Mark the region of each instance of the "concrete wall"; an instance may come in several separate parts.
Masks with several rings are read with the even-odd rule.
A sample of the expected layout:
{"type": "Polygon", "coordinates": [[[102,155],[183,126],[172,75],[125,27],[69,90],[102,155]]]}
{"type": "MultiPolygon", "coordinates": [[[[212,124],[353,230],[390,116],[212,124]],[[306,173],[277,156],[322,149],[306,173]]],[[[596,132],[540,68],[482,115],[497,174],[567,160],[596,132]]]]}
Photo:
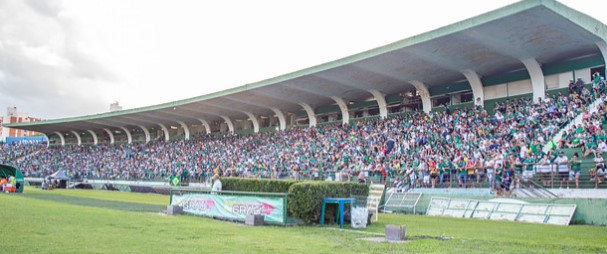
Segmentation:
{"type": "MultiPolygon", "coordinates": [[[[533,91],[530,79],[526,79],[515,81],[482,87],[486,101],[487,100],[502,98],[519,95],[532,93],[533,91]]],[[[581,78],[586,83],[591,82],[591,77],[590,68],[581,69],[555,74],[545,76],[546,91],[563,88],[567,88],[570,80],[577,80],[577,78],[581,78]]]]}

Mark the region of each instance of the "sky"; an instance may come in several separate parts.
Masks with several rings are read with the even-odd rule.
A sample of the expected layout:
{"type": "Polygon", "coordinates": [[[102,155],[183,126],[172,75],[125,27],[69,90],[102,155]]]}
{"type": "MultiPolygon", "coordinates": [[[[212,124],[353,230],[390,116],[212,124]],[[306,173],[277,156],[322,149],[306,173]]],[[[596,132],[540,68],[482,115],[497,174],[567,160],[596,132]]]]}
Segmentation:
{"type": "MultiPolygon", "coordinates": [[[[0,115],[4,115],[6,107],[16,106],[18,110],[43,119],[51,119],[107,112],[111,103],[118,101],[124,109],[136,108],[198,96],[270,78],[341,58],[387,44],[463,20],[517,2],[510,0],[494,0],[354,1],[319,1],[313,0],[299,1],[261,0],[257,1],[141,0],[0,0],[0,115]]],[[[587,14],[607,24],[607,1],[585,0],[568,0],[561,3],[587,14]]]]}

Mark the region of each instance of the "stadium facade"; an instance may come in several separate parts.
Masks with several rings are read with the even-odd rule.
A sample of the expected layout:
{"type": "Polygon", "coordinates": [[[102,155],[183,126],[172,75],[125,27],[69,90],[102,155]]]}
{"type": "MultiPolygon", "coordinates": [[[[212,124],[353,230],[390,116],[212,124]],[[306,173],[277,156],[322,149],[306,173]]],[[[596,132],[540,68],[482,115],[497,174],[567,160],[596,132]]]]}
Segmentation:
{"type": "Polygon", "coordinates": [[[338,60],[280,76],[207,95],[140,108],[68,118],[28,123],[10,124],[6,127],[43,133],[51,143],[61,144],[144,142],[161,138],[167,140],[179,138],[187,139],[199,133],[223,135],[233,133],[243,134],[282,130],[298,126],[314,126],[320,124],[339,122],[346,123],[359,118],[380,117],[420,110],[427,112],[444,109],[444,105],[454,108],[471,107],[480,103],[490,112],[496,103],[510,98],[529,97],[535,100],[566,90],[570,81],[580,78],[588,83],[592,73],[598,72],[605,76],[605,57],[607,53],[607,26],[593,18],[552,0],[530,0],[516,3],[463,21],[338,60]]]}

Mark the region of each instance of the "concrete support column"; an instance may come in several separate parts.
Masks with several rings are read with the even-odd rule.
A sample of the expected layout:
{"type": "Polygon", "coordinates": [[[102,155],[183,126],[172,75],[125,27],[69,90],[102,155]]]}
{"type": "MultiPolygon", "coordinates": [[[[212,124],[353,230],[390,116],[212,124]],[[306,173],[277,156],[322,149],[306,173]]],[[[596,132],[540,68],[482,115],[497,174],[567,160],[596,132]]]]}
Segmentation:
{"type": "Polygon", "coordinates": [[[158,123],[158,124],[161,128],[163,132],[165,137],[164,138],[165,141],[169,141],[170,139],[170,135],[168,129],[164,124],[160,123],[158,123]]]}
{"type": "Polygon", "coordinates": [[[98,144],[98,138],[95,132],[91,130],[87,130],[87,132],[88,132],[92,135],[93,139],[93,144],[96,145],[98,144]]]}
{"type": "MultiPolygon", "coordinates": [[[[450,105],[460,104],[461,102],[461,95],[457,94],[458,95],[451,95],[451,96],[450,103],[451,101],[450,105]]],[[[482,99],[481,102],[482,104],[482,99]]]]}
{"type": "Polygon", "coordinates": [[[114,136],[112,132],[108,129],[106,128],[102,129],[107,133],[110,139],[110,144],[114,144],[115,142],[114,136]]]}
{"type": "Polygon", "coordinates": [[[386,99],[385,101],[385,97],[380,91],[373,89],[369,90],[369,91],[374,97],[377,103],[378,103],[380,115],[381,118],[387,118],[388,113],[386,99]]]}
{"type": "Polygon", "coordinates": [[[533,101],[537,103],[541,97],[542,101],[545,97],[545,84],[543,72],[539,63],[533,58],[521,60],[521,61],[525,66],[530,76],[532,85],[533,93],[533,101]]]}
{"type": "Polygon", "coordinates": [[[65,139],[63,135],[64,134],[62,134],[59,132],[54,132],[55,134],[59,136],[61,142],[61,146],[65,146],[65,139]]]}
{"type": "Polygon", "coordinates": [[[350,119],[349,114],[347,103],[341,98],[333,96],[331,98],[334,100],[339,107],[341,111],[342,117],[342,124],[348,124],[350,119]]]}
{"type": "Polygon", "coordinates": [[[145,126],[141,125],[137,126],[140,127],[143,131],[145,135],[145,142],[146,144],[150,142],[151,138],[150,134],[148,130],[145,126]]]}
{"type": "Polygon", "coordinates": [[[271,108],[271,110],[275,113],[277,118],[278,118],[279,122],[279,129],[281,130],[285,130],[286,128],[286,120],[285,116],[283,112],[276,108],[271,108]]]}
{"type": "Polygon", "coordinates": [[[232,121],[229,117],[225,116],[220,116],[226,123],[228,126],[229,133],[233,134],[235,131],[234,125],[232,121]]]}
{"type": "Polygon", "coordinates": [[[132,136],[130,132],[127,128],[123,127],[118,127],[123,130],[127,136],[127,140],[128,144],[131,144],[132,142],[132,136]]]}
{"type": "Polygon", "coordinates": [[[314,127],[318,124],[317,123],[316,115],[313,108],[308,104],[304,103],[299,103],[306,112],[308,116],[309,122],[309,127],[314,127]]]}
{"type": "Polygon", "coordinates": [[[177,123],[181,125],[181,126],[184,130],[184,138],[185,140],[189,140],[190,138],[190,131],[188,127],[185,123],[181,121],[177,121],[177,123]]]}
{"type": "Polygon", "coordinates": [[[74,131],[70,131],[74,136],[75,134],[75,136],[77,140],[77,144],[79,147],[82,143],[81,137],[78,132],[74,131]]]}
{"type": "Polygon", "coordinates": [[[473,100],[476,106],[476,99],[479,98],[481,99],[480,102],[483,107],[484,105],[484,92],[482,82],[479,76],[475,71],[468,69],[462,71],[463,75],[465,76],[471,87],[473,94],[473,100]]]}
{"type": "MultiPolygon", "coordinates": [[[[598,41],[594,44],[596,44],[600,51],[604,61],[605,67],[606,69],[607,67],[607,42],[603,41],[598,41]]],[[[606,75],[607,75],[607,70],[606,73],[605,71],[606,75]]]]}
{"type": "Polygon", "coordinates": [[[421,98],[422,102],[423,110],[425,113],[429,113],[431,111],[432,105],[431,103],[429,91],[425,84],[419,81],[415,80],[414,81],[410,81],[410,82],[416,89],[421,98]]]}
{"type": "Polygon", "coordinates": [[[256,116],[249,112],[245,112],[245,113],[248,117],[250,121],[251,120],[253,125],[254,133],[258,133],[260,128],[259,123],[259,122],[256,116]]]}
{"type": "Polygon", "coordinates": [[[46,145],[47,149],[50,145],[50,140],[47,134],[44,133],[40,133],[46,138],[47,142],[47,147],[46,145]]]}
{"type": "Polygon", "coordinates": [[[202,118],[198,119],[204,127],[206,132],[206,134],[210,134],[211,133],[211,129],[209,123],[204,119],[200,119],[202,118]]]}

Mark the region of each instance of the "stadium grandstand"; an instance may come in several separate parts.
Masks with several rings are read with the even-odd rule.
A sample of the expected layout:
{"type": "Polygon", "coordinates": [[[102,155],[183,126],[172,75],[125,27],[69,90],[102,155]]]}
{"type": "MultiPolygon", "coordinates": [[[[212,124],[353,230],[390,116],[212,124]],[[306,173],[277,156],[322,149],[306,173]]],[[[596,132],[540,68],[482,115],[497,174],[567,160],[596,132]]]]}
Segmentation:
{"type": "Polygon", "coordinates": [[[295,72],[219,92],[152,106],[99,114],[27,123],[9,124],[4,127],[34,131],[44,135],[48,141],[45,145],[3,145],[0,164],[11,164],[21,169],[26,177],[44,177],[62,169],[76,179],[164,180],[171,175],[180,175],[190,182],[203,182],[216,172],[226,176],[379,182],[406,190],[419,188],[496,187],[498,182],[537,188],[604,188],[605,172],[603,158],[607,153],[605,91],[605,61],[607,54],[607,25],[555,1],[530,0],[521,2],[381,47],[295,72]],[[500,176],[512,170],[514,175],[510,182],[500,176]]]}

